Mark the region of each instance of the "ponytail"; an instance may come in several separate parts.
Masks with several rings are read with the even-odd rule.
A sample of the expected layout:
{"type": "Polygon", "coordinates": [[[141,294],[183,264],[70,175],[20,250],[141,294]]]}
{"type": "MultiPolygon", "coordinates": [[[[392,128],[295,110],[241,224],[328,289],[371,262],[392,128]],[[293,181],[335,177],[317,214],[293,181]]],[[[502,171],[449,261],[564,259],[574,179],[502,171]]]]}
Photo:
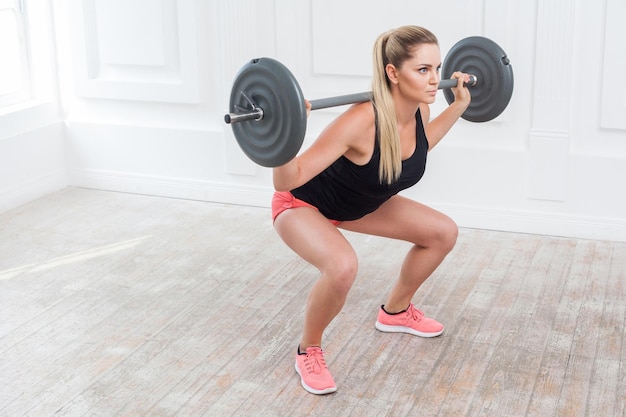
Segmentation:
{"type": "Polygon", "coordinates": [[[383,33],[377,39],[374,45],[373,56],[373,73],[372,88],[373,102],[377,115],[377,132],[379,139],[380,152],[379,179],[380,183],[390,184],[396,181],[400,176],[402,168],[401,149],[394,101],[391,92],[390,83],[386,71],[386,65],[391,64],[399,69],[404,62],[411,57],[413,47],[420,44],[427,43],[438,44],[437,38],[429,30],[416,26],[404,26],[397,29],[383,33]]]}
{"type": "Polygon", "coordinates": [[[392,97],[386,72],[386,67],[389,62],[386,57],[385,51],[388,39],[392,32],[388,32],[379,36],[375,43],[373,57],[373,77],[372,84],[373,102],[376,109],[378,121],[377,125],[380,150],[379,179],[380,183],[384,183],[391,184],[399,178],[402,169],[400,143],[394,102],[392,97]]]}

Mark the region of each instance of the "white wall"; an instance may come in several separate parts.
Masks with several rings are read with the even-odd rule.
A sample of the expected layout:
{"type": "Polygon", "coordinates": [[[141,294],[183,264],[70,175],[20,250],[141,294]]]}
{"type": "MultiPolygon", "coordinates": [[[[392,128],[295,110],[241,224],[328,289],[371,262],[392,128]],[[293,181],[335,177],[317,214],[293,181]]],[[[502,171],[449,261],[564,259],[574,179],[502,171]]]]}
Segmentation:
{"type": "Polygon", "coordinates": [[[63,127],[54,109],[50,109],[50,105],[37,106],[29,112],[24,111],[7,115],[0,115],[1,123],[0,128],[0,213],[19,206],[37,198],[44,194],[61,189],[67,186],[67,175],[66,177],[63,127]],[[9,129],[20,125],[29,125],[28,130],[9,129]],[[33,127],[33,120],[43,121],[44,125],[33,127]]]}
{"type": "MultiPolygon", "coordinates": [[[[31,24],[24,27],[25,37],[22,41],[26,46],[25,50],[31,65],[31,70],[24,73],[22,79],[28,79],[24,94],[25,101],[0,106],[0,212],[14,208],[50,192],[56,191],[67,186],[64,133],[57,100],[54,48],[54,35],[49,6],[46,2],[30,0],[25,4],[31,24]]],[[[0,65],[4,65],[6,57],[0,57],[0,65]]]]}
{"type": "MultiPolygon", "coordinates": [[[[251,58],[270,55],[290,67],[309,99],[369,90],[371,44],[380,32],[404,24],[424,25],[438,34],[443,56],[458,39],[477,34],[494,39],[507,51],[515,72],[515,92],[507,110],[493,122],[474,124],[461,120],[430,156],[426,177],[406,194],[450,214],[461,226],[626,241],[626,195],[621,189],[626,176],[626,92],[619,81],[626,70],[626,53],[622,45],[626,31],[620,23],[626,19],[626,8],[621,0],[549,0],[545,1],[449,0],[439,2],[336,0],[53,0],[60,87],[62,95],[64,129],[29,132],[30,140],[46,141],[57,149],[44,157],[65,167],[70,185],[230,203],[268,206],[272,190],[271,170],[253,165],[240,151],[228,126],[223,123],[233,80],[238,69],[251,58]],[[59,134],[66,146],[60,156],[59,134]]],[[[309,119],[305,147],[342,108],[315,111],[309,119]]],[[[26,156],[22,139],[17,135],[0,142],[0,155],[26,156]]],[[[0,198],[19,181],[13,174],[8,174],[8,184],[0,183],[0,198]]],[[[434,114],[446,105],[442,94],[432,110],[434,114]]]]}

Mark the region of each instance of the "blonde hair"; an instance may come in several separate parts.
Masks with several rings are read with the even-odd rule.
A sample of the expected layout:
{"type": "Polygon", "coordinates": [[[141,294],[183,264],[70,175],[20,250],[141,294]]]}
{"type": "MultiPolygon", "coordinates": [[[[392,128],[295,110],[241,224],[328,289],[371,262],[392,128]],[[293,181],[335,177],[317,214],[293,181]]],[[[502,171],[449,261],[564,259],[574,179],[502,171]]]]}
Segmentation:
{"type": "Polygon", "coordinates": [[[438,45],[438,40],[433,33],[422,27],[409,25],[400,27],[382,34],[376,40],[373,51],[373,73],[372,88],[373,102],[377,110],[378,124],[378,131],[380,143],[380,156],[379,179],[381,183],[391,184],[399,178],[402,168],[400,141],[394,102],[391,94],[390,83],[386,71],[387,64],[391,64],[399,69],[406,60],[412,57],[413,48],[418,45],[430,43],[438,45]]]}

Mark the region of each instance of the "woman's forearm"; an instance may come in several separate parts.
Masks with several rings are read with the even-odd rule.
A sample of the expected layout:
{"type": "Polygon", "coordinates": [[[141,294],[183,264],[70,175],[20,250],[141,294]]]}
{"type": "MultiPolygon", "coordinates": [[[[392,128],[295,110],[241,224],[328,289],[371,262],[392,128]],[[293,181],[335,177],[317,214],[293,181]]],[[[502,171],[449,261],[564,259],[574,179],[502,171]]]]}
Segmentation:
{"type": "Polygon", "coordinates": [[[444,137],[461,116],[467,108],[468,104],[455,101],[451,104],[434,119],[429,122],[426,128],[426,132],[429,143],[431,149],[444,137]]]}

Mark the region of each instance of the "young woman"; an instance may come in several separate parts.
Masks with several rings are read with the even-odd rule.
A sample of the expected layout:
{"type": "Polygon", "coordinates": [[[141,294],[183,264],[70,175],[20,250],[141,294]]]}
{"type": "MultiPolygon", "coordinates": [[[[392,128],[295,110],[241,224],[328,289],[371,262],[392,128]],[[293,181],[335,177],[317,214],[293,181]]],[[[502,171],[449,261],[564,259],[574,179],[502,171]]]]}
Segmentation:
{"type": "Polygon", "coordinates": [[[424,337],[438,336],[443,332],[444,326],[425,315],[412,304],[412,298],[422,284],[440,264],[455,244],[458,230],[454,221],[440,212],[399,195],[400,191],[417,183],[424,173],[427,154],[444,136],[470,104],[470,93],[462,84],[470,80],[467,74],[456,72],[451,76],[459,81],[454,89],[455,101],[431,121],[429,105],[435,101],[440,79],[441,57],[437,38],[428,30],[415,26],[404,26],[380,35],[374,45],[373,64],[372,101],[353,105],[328,126],[308,149],[285,165],[273,169],[273,180],[276,191],[272,203],[274,226],[280,236],[291,249],[322,272],[319,280],[313,285],[306,304],[303,334],[297,351],[295,367],[306,390],[314,394],[327,394],[337,390],[335,382],[326,365],[321,347],[323,332],[343,306],[357,273],[358,263],[355,252],[338,228],[363,233],[407,241],[413,244],[404,261],[398,280],[378,312],[375,328],[384,332],[401,332],[424,337]]]}

